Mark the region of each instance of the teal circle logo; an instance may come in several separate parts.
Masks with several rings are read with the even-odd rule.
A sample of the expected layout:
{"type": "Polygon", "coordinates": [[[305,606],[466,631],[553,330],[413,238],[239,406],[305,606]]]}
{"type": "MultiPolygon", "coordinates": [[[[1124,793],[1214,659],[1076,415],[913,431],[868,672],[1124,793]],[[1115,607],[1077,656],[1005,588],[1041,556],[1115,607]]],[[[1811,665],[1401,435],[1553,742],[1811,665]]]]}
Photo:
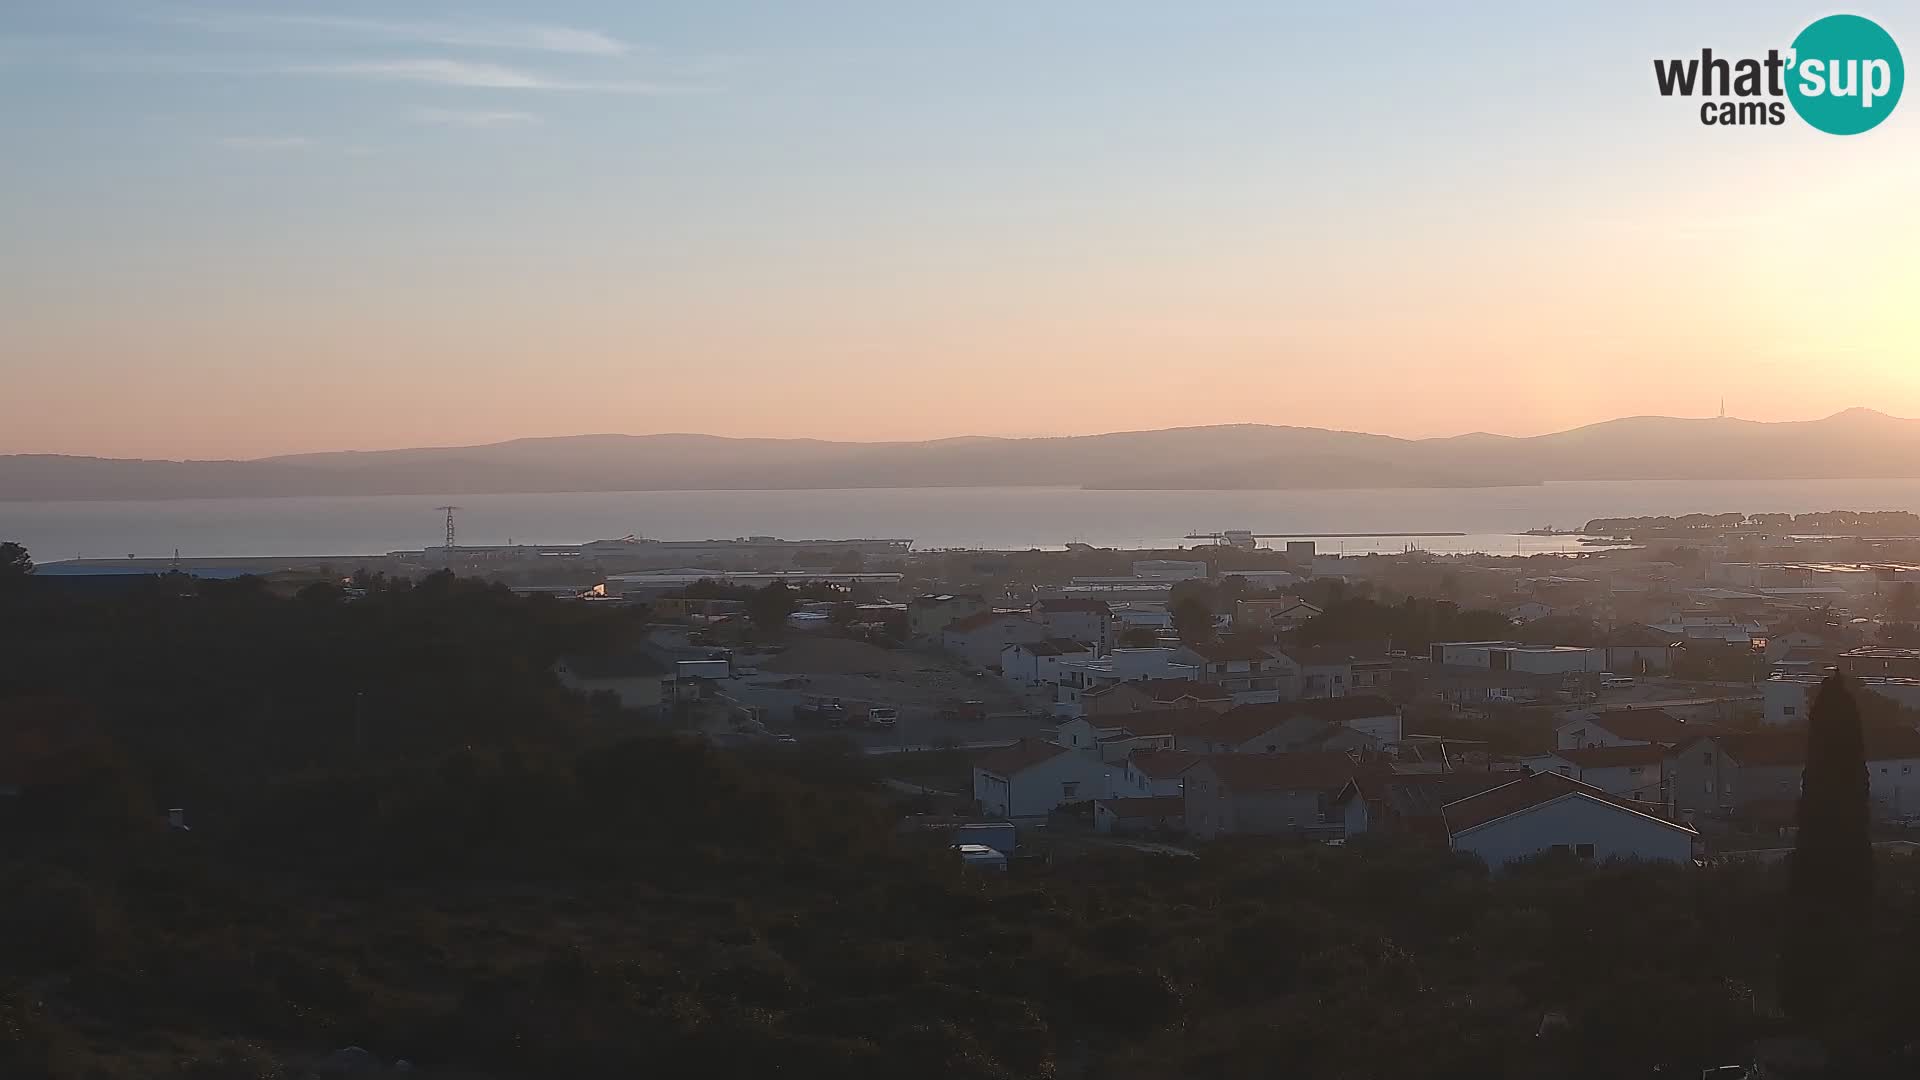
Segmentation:
{"type": "Polygon", "coordinates": [[[1900,51],[1890,35],[1874,21],[1855,15],[1832,15],[1811,23],[1794,40],[1787,95],[1795,111],[1811,126],[1830,134],[1849,135],[1866,132],[1881,123],[1899,102],[1904,83],[1904,67],[1900,51]]]}

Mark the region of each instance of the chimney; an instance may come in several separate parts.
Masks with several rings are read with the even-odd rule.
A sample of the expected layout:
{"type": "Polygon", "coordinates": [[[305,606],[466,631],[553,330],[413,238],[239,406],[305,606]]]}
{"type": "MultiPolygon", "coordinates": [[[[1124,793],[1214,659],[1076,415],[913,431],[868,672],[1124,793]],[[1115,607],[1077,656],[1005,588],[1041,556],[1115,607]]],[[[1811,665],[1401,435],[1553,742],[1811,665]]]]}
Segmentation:
{"type": "Polygon", "coordinates": [[[167,822],[170,829],[186,831],[188,827],[185,823],[185,808],[170,808],[167,812],[167,822]]]}

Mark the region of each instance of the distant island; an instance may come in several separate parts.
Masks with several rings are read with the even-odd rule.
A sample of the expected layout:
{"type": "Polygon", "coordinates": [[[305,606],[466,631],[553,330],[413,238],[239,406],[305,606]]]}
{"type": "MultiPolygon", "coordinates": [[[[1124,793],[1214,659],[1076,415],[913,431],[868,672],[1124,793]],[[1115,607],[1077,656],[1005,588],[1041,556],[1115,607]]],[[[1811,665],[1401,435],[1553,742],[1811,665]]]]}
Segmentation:
{"type": "Polygon", "coordinates": [[[726,438],[699,434],[593,435],[524,439],[486,445],[321,453],[245,460],[173,461],[50,455],[0,455],[0,499],[16,500],[348,495],[997,486],[1058,486],[1116,490],[1266,490],[1352,488],[1468,488],[1585,480],[1814,479],[1920,477],[1920,422],[1856,408],[1817,421],[1765,423],[1726,418],[1629,417],[1531,438],[1473,434],[1419,440],[1293,426],[1227,425],[1049,438],[964,437],[915,442],[857,443],[802,439],[726,438]]]}

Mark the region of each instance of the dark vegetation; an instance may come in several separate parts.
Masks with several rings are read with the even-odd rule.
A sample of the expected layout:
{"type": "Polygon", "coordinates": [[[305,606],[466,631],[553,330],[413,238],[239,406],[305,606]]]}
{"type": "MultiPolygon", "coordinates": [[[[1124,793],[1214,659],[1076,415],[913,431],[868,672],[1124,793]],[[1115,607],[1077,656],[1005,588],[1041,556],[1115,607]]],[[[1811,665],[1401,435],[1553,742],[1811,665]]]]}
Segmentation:
{"type": "Polygon", "coordinates": [[[1862,717],[1854,696],[1842,677],[1835,675],[1822,682],[1809,716],[1807,760],[1797,818],[1800,831],[1790,881],[1791,911],[1782,952],[1781,988],[1783,1004],[1792,1015],[1822,1020],[1853,1006],[1849,973],[1860,969],[1871,937],[1873,882],[1873,859],[1862,717]]]}
{"type": "Polygon", "coordinates": [[[1394,604],[1367,597],[1335,593],[1325,597],[1326,602],[1314,601],[1324,611],[1296,631],[1301,644],[1311,646],[1350,642],[1391,642],[1394,648],[1420,654],[1434,641],[1510,640],[1516,635],[1512,622],[1500,612],[1481,609],[1464,609],[1452,601],[1407,597],[1394,604]]]}
{"type": "MultiPolygon", "coordinates": [[[[1787,883],[1780,868],[1673,869],[1540,863],[1499,879],[1441,850],[1376,843],[1335,849],[1267,843],[1219,844],[1188,860],[1121,852],[1051,863],[997,881],[965,874],[932,844],[897,837],[866,760],[827,747],[724,752],[670,737],[605,729],[547,673],[557,654],[616,645],[635,629],[625,616],[440,577],[416,586],[373,581],[357,599],[326,586],[282,598],[253,583],[163,582],[90,600],[19,586],[0,595],[0,783],[20,786],[0,807],[0,1077],[296,1077],[325,1052],[351,1043],[445,1076],[1202,1077],[1341,1077],[1626,1076],[1735,1060],[1751,1037],[1769,1032],[1787,883]],[[163,826],[166,807],[185,806],[191,832],[163,826]]],[[[1888,864],[1877,877],[1874,964],[1857,976],[1860,1006],[1831,1021],[1834,1042],[1871,1076],[1913,1035],[1906,975],[1920,964],[1920,872],[1888,864]]]]}

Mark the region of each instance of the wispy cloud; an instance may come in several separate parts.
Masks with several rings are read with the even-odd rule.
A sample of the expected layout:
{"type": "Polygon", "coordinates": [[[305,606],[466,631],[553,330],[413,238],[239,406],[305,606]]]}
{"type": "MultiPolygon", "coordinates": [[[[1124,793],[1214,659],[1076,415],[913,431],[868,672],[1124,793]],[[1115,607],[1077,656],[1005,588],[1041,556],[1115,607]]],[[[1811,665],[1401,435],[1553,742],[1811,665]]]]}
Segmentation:
{"type": "Polygon", "coordinates": [[[289,65],[276,69],[282,73],[471,88],[640,94],[670,94],[690,92],[691,87],[631,80],[573,79],[508,66],[440,58],[416,58],[345,61],[289,65]]]}
{"type": "Polygon", "coordinates": [[[311,137],[296,135],[232,135],[220,137],[216,140],[219,145],[232,149],[253,150],[302,150],[312,148],[315,144],[311,137]]]}
{"type": "Polygon", "coordinates": [[[443,21],[399,20],[318,14],[266,14],[247,12],[200,11],[176,13],[172,20],[216,32],[257,34],[308,34],[316,32],[359,37],[372,40],[470,48],[482,48],[600,56],[624,56],[633,51],[633,45],[601,31],[564,26],[482,20],[443,21]]]}
{"type": "Polygon", "coordinates": [[[536,123],[540,118],[531,112],[512,110],[482,110],[421,107],[413,110],[413,118],[418,122],[439,126],[476,129],[517,126],[536,123]]]}

